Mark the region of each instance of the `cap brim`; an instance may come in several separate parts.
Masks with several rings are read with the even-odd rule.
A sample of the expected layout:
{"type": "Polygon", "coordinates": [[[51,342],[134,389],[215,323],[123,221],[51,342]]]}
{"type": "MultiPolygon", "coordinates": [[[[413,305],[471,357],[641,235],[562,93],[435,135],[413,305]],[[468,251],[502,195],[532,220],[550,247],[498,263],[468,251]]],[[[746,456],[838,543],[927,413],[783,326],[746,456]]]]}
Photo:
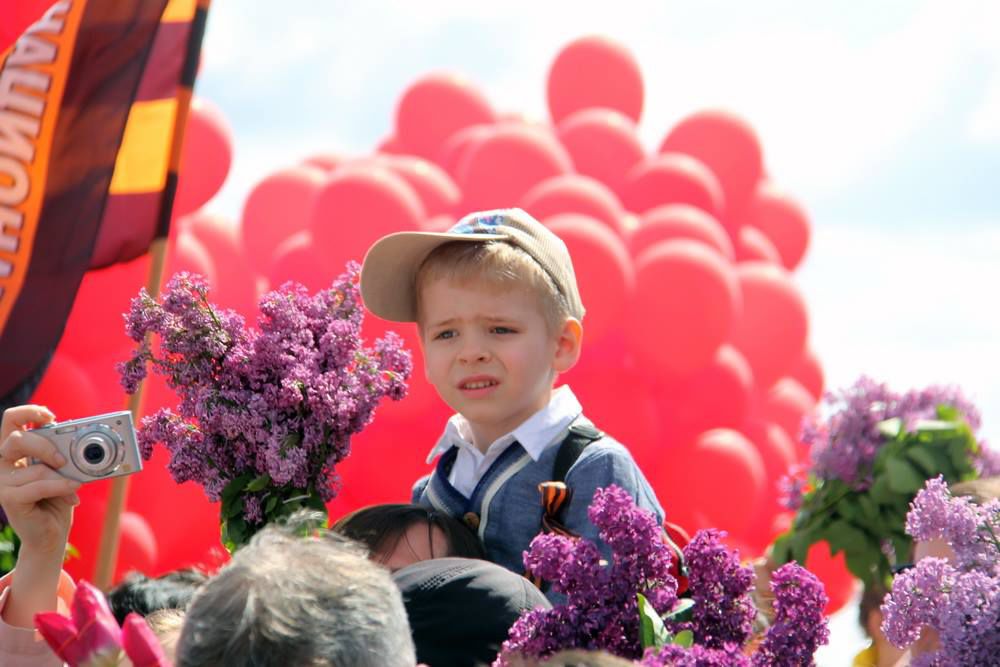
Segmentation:
{"type": "Polygon", "coordinates": [[[437,247],[450,241],[478,242],[504,240],[508,238],[505,234],[485,233],[481,234],[420,232],[399,232],[381,238],[370,248],[363,261],[360,280],[360,288],[364,305],[375,315],[385,320],[401,322],[413,322],[417,321],[415,285],[416,273],[423,261],[437,247]]]}

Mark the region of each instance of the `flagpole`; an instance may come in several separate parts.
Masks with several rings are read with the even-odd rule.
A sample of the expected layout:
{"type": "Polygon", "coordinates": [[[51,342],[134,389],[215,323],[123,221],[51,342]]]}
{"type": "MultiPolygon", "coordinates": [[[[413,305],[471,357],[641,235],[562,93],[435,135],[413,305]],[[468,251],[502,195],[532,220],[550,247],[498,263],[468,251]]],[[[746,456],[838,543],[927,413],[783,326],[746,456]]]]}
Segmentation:
{"type": "MultiPolygon", "coordinates": [[[[151,263],[148,275],[146,289],[155,300],[159,295],[164,273],[173,205],[178,183],[178,176],[184,137],[207,19],[207,15],[211,0],[197,0],[196,10],[191,22],[191,35],[179,85],[177,111],[168,169],[156,235],[150,246],[151,263]]],[[[111,586],[118,555],[120,532],[120,517],[126,505],[129,482],[129,476],[113,478],[106,509],[94,574],[94,584],[106,592],[111,586]]],[[[145,384],[144,380],[129,398],[127,405],[137,425],[140,418],[145,384]]]]}

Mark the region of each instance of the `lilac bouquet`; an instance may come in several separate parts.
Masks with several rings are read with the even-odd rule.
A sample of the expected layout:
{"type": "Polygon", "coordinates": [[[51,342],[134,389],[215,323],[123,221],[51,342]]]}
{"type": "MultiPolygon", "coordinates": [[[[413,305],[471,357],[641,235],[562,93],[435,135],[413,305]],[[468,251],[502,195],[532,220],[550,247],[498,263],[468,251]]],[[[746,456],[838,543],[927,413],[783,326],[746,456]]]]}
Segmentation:
{"type": "Polygon", "coordinates": [[[774,666],[810,664],[813,652],[828,636],[822,610],[827,600],[819,580],[794,563],[775,572],[773,580],[777,618],[755,653],[747,656],[756,612],[752,601],[753,571],[739,564],[737,556],[721,543],[722,531],[700,530],[684,549],[689,581],[688,597],[678,599],[677,582],[670,573],[671,551],[663,539],[662,530],[651,513],[637,507],[627,492],[613,485],[596,492],[588,515],[612,553],[611,563],[604,561],[596,545],[587,540],[547,534],[536,537],[524,557],[529,572],[550,582],[554,590],[566,596],[566,601],[550,609],[525,612],[513,626],[493,667],[503,667],[522,657],[543,658],[568,648],[599,649],[654,667],[673,665],[737,665],[774,666]]]}
{"type": "Polygon", "coordinates": [[[927,482],[925,487],[915,498],[906,519],[906,531],[917,541],[945,540],[955,553],[954,562],[939,558],[925,558],[896,577],[882,607],[884,635],[896,646],[903,648],[917,641],[925,625],[938,633],[938,648],[932,653],[916,656],[911,665],[968,667],[997,663],[1000,652],[1000,499],[994,498],[984,505],[976,505],[970,499],[953,497],[943,479],[938,477],[927,482]]]}
{"type": "Polygon", "coordinates": [[[791,529],[774,543],[773,558],[779,564],[793,559],[803,563],[810,545],[826,539],[832,553],[845,552],[847,568],[867,585],[889,580],[893,566],[908,558],[912,544],[903,527],[908,504],[927,479],[942,473],[947,481],[959,481],[999,471],[998,460],[976,440],[975,433],[980,423],[979,411],[954,387],[934,387],[897,394],[884,385],[863,377],[850,387],[825,399],[834,410],[825,422],[814,421],[805,426],[802,439],[811,445],[812,466],[806,478],[785,479],[783,485],[790,509],[798,510],[791,529]]]}
{"type": "Polygon", "coordinates": [[[352,262],[330,288],[311,296],[302,285],[288,283],[261,298],[257,329],[247,328],[238,313],[218,309],[208,301],[205,281],[198,276],[180,272],[170,280],[159,303],[143,290],[133,301],[125,322],[128,335],[140,344],[130,360],[118,366],[125,391],[136,392],[149,364],[181,398],[176,412],[164,408],[142,420],[138,439],[144,458],[149,458],[155,443],[163,443],[170,452],[169,470],[176,482],[197,481],[212,501],[221,500],[223,541],[230,550],[240,547],[260,527],[306,506],[321,511],[337,492],[336,464],[349,454],[351,437],[370,423],[376,406],[385,395],[396,400],[404,397],[412,363],[397,334],[390,333],[366,349],[360,336],[363,315],[358,286],[359,265],[352,262]],[[150,344],[151,333],[160,338],[158,354],[150,344]]]}

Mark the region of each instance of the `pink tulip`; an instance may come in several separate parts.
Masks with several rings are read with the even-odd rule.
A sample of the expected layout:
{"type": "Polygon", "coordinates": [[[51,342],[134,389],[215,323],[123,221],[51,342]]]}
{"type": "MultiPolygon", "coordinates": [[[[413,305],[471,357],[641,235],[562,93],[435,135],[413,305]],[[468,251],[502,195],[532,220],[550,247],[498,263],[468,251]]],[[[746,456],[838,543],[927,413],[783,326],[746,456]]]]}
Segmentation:
{"type": "Polygon", "coordinates": [[[53,613],[42,613],[35,616],[36,626],[56,654],[72,667],[117,667],[121,654],[121,631],[104,595],[95,586],[81,580],[74,595],[72,606],[72,619],[53,613]]]}
{"type": "Polygon", "coordinates": [[[166,667],[170,664],[157,637],[142,616],[131,612],[126,618],[122,627],[122,633],[123,645],[125,652],[135,667],[166,667]]]}
{"type": "Polygon", "coordinates": [[[92,657],[97,657],[106,654],[116,654],[121,649],[121,630],[105,597],[101,591],[86,581],[80,581],[73,600],[72,613],[77,630],[78,639],[89,651],[92,657]]]}
{"type": "Polygon", "coordinates": [[[77,628],[71,619],[54,612],[37,613],[34,618],[35,626],[56,655],[65,662],[71,665],[81,665],[86,656],[81,643],[77,643],[77,628]]]}

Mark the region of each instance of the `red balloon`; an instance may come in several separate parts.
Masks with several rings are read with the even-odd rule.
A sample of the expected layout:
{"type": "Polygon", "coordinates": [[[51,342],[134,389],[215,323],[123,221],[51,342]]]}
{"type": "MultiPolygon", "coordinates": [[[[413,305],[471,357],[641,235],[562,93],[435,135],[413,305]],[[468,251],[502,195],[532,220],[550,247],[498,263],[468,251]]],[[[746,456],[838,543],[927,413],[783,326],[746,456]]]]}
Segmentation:
{"type": "Polygon", "coordinates": [[[800,438],[803,419],[812,412],[816,405],[816,399],[796,380],[790,377],[785,377],[780,379],[767,390],[766,394],[762,397],[760,410],[762,417],[779,426],[792,441],[797,442],[800,438]]]}
{"type": "Polygon", "coordinates": [[[747,262],[737,266],[736,271],[743,297],[743,310],[734,327],[733,342],[750,363],[758,386],[769,386],[793,368],[804,352],[808,333],[808,319],[804,299],[794,284],[789,273],[779,266],[756,262],[747,262]]]}
{"type": "Polygon", "coordinates": [[[629,359],[621,358],[605,358],[592,354],[593,350],[588,342],[588,350],[576,367],[560,376],[560,383],[569,385],[581,403],[586,406],[586,413],[596,426],[624,444],[635,459],[641,470],[648,471],[656,469],[670,454],[660,436],[660,421],[645,378],[629,359]],[[623,391],[622,387],[628,387],[630,391],[623,391]]]}
{"type": "Polygon", "coordinates": [[[485,138],[470,148],[461,167],[458,179],[463,195],[462,210],[470,211],[509,207],[514,202],[519,202],[534,185],[555,176],[572,172],[572,163],[564,148],[553,138],[546,133],[527,125],[508,124],[497,127],[485,138]]]}
{"type": "Polygon", "coordinates": [[[655,478],[655,489],[669,518],[693,532],[701,528],[714,527],[729,531],[737,535],[742,534],[752,522],[765,497],[766,474],[760,456],[753,444],[737,431],[726,429],[714,429],[700,435],[692,444],[674,450],[663,460],[655,478]]]}
{"type": "Polygon", "coordinates": [[[81,503],[74,508],[72,525],[69,536],[69,541],[80,555],[66,560],[63,567],[75,580],[83,579],[93,581],[95,574],[102,530],[106,513],[108,482],[92,482],[81,487],[77,494],[81,497],[81,503]],[[100,489],[100,495],[94,493],[95,489],[100,489]]]}
{"type": "Polygon", "coordinates": [[[625,232],[622,222],[625,212],[619,200],[605,185],[591,178],[577,174],[566,174],[548,179],[531,188],[521,200],[521,207],[539,220],[543,220],[554,215],[565,213],[575,213],[587,215],[603,223],[617,235],[623,237],[625,232]]]}
{"type": "Polygon", "coordinates": [[[376,150],[377,153],[387,155],[404,155],[408,154],[408,150],[397,137],[393,135],[385,138],[377,145],[376,150]]]}
{"type": "Polygon", "coordinates": [[[399,145],[409,153],[430,159],[437,155],[443,144],[452,134],[468,126],[495,122],[496,115],[487,100],[470,84],[453,75],[433,74],[419,79],[404,92],[397,107],[395,119],[396,135],[399,145]]]}
{"type": "Polygon", "coordinates": [[[630,118],[612,109],[590,108],[575,112],[559,123],[557,130],[558,138],[569,153],[578,172],[598,180],[615,192],[621,192],[627,173],[645,157],[645,151],[638,137],[635,124],[630,118]]]}
{"type": "Polygon", "coordinates": [[[126,574],[133,571],[147,574],[154,571],[159,555],[157,541],[152,529],[147,521],[140,515],[134,512],[124,511],[119,518],[119,539],[117,563],[114,571],[112,583],[116,583],[122,580],[126,574]]]}
{"type": "Polygon", "coordinates": [[[765,183],[757,188],[749,203],[744,219],[745,223],[761,231],[774,246],[784,267],[792,271],[799,265],[808,247],[810,235],[810,225],[805,213],[798,203],[769,184],[765,183]]]}
{"type": "Polygon", "coordinates": [[[453,213],[461,198],[461,194],[457,186],[448,174],[435,164],[421,158],[410,156],[386,156],[379,162],[407,182],[423,203],[426,217],[453,213]]]}
{"type": "Polygon", "coordinates": [[[604,107],[618,111],[637,123],[642,112],[644,92],[642,77],[638,64],[631,53],[622,46],[608,39],[596,35],[575,40],[562,49],[549,70],[547,84],[547,102],[553,121],[558,123],[575,111],[592,107],[604,107]]]}
{"type": "Polygon", "coordinates": [[[676,239],[687,239],[702,242],[716,250],[730,262],[735,258],[733,246],[725,230],[717,220],[699,208],[685,204],[667,204],[652,209],[642,216],[640,225],[628,235],[631,254],[636,257],[652,245],[661,241],[676,239]]]}
{"type": "Polygon", "coordinates": [[[318,168],[324,172],[331,172],[345,162],[345,157],[339,154],[331,153],[319,153],[306,158],[301,162],[302,166],[318,168]]]}
{"type": "Polygon", "coordinates": [[[737,233],[735,245],[736,257],[737,262],[766,262],[781,266],[781,257],[774,245],[764,233],[752,226],[742,226],[737,233]]]}
{"type": "Polygon", "coordinates": [[[342,481],[342,488],[335,504],[339,511],[353,509],[370,504],[392,502],[409,502],[413,485],[416,480],[432,471],[432,467],[425,462],[426,457],[441,435],[450,411],[443,401],[438,400],[430,410],[419,416],[402,419],[382,410],[391,405],[387,400],[378,408],[373,423],[351,440],[351,453],[336,469],[342,481]],[[403,442],[414,443],[414,446],[400,447],[403,442]]]}
{"type": "Polygon", "coordinates": [[[344,270],[345,265],[327,262],[323,256],[315,250],[313,238],[307,230],[296,234],[280,244],[275,250],[267,271],[267,277],[270,289],[276,289],[289,280],[303,284],[312,292],[329,287],[334,279],[344,270]]]}
{"type": "Polygon", "coordinates": [[[388,169],[374,164],[362,164],[342,167],[329,178],[318,194],[313,207],[310,225],[315,251],[335,267],[335,275],[340,273],[345,263],[350,260],[361,262],[371,244],[381,237],[392,232],[416,230],[426,214],[422,203],[411,187],[401,178],[388,169]]]}
{"type": "Polygon", "coordinates": [[[200,241],[190,231],[180,230],[170,238],[164,274],[164,287],[174,274],[181,272],[187,272],[197,274],[205,278],[210,287],[210,295],[213,299],[219,284],[216,269],[208,252],[200,241]]]}
{"type": "Polygon", "coordinates": [[[254,314],[257,296],[255,287],[256,275],[252,270],[244,255],[237,225],[220,216],[198,211],[180,220],[179,224],[182,232],[190,233],[197,239],[208,253],[211,263],[215,267],[217,283],[213,285],[211,297],[213,302],[224,308],[231,308],[245,314],[254,314]]]}
{"type": "Polygon", "coordinates": [[[764,498],[757,514],[745,533],[740,535],[749,543],[762,549],[772,542],[772,528],[775,517],[785,509],[780,503],[779,482],[788,473],[797,461],[797,452],[794,444],[780,426],[755,417],[750,420],[741,430],[756,447],[764,466],[766,477],[764,498]]]}
{"type": "Polygon", "coordinates": [[[233,140],[231,130],[222,112],[212,102],[196,97],[191,102],[185,132],[178,178],[178,186],[173,209],[175,216],[184,215],[199,208],[212,198],[221,188],[225,181],[231,165],[233,140]]]}
{"type": "MultiPolygon", "coordinates": [[[[708,167],[717,178],[725,194],[726,211],[727,217],[731,217],[746,204],[763,172],[763,160],[760,142],[752,127],[742,119],[731,113],[719,110],[707,110],[687,116],[671,130],[660,146],[660,153],[679,152],[695,157],[708,167]]],[[[730,229],[731,234],[737,230],[730,229]]]]}
{"type": "Polygon", "coordinates": [[[449,230],[457,221],[452,215],[439,215],[438,216],[430,217],[424,220],[421,224],[421,228],[423,231],[442,232],[449,230]]]}
{"type": "Polygon", "coordinates": [[[174,569],[196,565],[210,570],[225,560],[226,556],[220,540],[220,528],[219,503],[209,502],[201,486],[193,482],[177,484],[168,471],[169,454],[163,446],[156,446],[151,460],[144,462],[144,470],[133,478],[128,495],[128,510],[139,514],[155,529],[159,552],[155,568],[147,573],[156,576],[174,569]]]}
{"type": "Polygon", "coordinates": [[[676,381],[664,383],[662,378],[652,378],[661,382],[656,390],[656,401],[665,432],[674,440],[690,440],[700,433],[715,428],[725,428],[738,429],[744,422],[748,412],[753,379],[749,365],[740,353],[730,345],[724,344],[719,349],[709,365],[692,375],[676,381]]]}
{"type": "Polygon", "coordinates": [[[648,249],[636,260],[636,288],[630,306],[626,332],[632,349],[640,363],[648,365],[657,371],[673,375],[687,375],[705,367],[712,361],[721,345],[729,338],[740,303],[739,287],[733,269],[718,253],[695,241],[673,240],[659,243],[648,249]]]}
{"type": "Polygon", "coordinates": [[[807,349],[800,360],[789,373],[789,376],[799,381],[802,386],[818,401],[823,396],[825,383],[822,366],[814,351],[810,349],[807,349]]]}
{"type": "Polygon", "coordinates": [[[52,358],[46,371],[29,402],[48,407],[60,421],[90,416],[99,413],[96,398],[96,390],[89,376],[78,363],[65,354],[57,352],[52,358]]]}
{"type": "Polygon", "coordinates": [[[458,178],[461,168],[465,164],[469,151],[493,132],[493,125],[481,124],[464,128],[449,136],[444,142],[433,160],[454,179],[458,178]]]}
{"type": "Polygon", "coordinates": [[[126,336],[122,314],[129,312],[131,299],[137,296],[141,287],[146,287],[150,261],[148,255],[142,255],[136,259],[85,274],[78,291],[58,348],[84,366],[92,358],[118,353],[124,358],[134,343],[126,336]]]}
{"type": "Polygon", "coordinates": [[[627,175],[621,193],[622,201],[628,210],[640,215],[655,207],[665,204],[689,204],[705,211],[720,221],[724,205],[724,196],[716,178],[706,166],[694,158],[678,153],[668,153],[648,158],[634,167],[627,175]]]}
{"type": "Polygon", "coordinates": [[[586,310],[584,328],[587,342],[600,340],[619,327],[625,311],[625,306],[634,288],[635,276],[630,257],[624,244],[616,234],[596,219],[581,214],[560,214],[547,219],[543,222],[566,243],[573,261],[581,298],[586,310]]]}
{"type": "Polygon", "coordinates": [[[853,596],[856,584],[856,580],[847,568],[844,552],[840,552],[832,557],[829,545],[825,540],[813,544],[807,554],[805,566],[823,582],[829,600],[824,610],[827,616],[831,615],[842,608],[853,596]]]}
{"type": "Polygon", "coordinates": [[[316,197],[328,178],[327,173],[316,167],[301,165],[274,172],[256,185],[247,198],[243,208],[240,230],[243,245],[248,262],[259,272],[266,270],[276,247],[289,237],[308,227],[316,197]]]}

